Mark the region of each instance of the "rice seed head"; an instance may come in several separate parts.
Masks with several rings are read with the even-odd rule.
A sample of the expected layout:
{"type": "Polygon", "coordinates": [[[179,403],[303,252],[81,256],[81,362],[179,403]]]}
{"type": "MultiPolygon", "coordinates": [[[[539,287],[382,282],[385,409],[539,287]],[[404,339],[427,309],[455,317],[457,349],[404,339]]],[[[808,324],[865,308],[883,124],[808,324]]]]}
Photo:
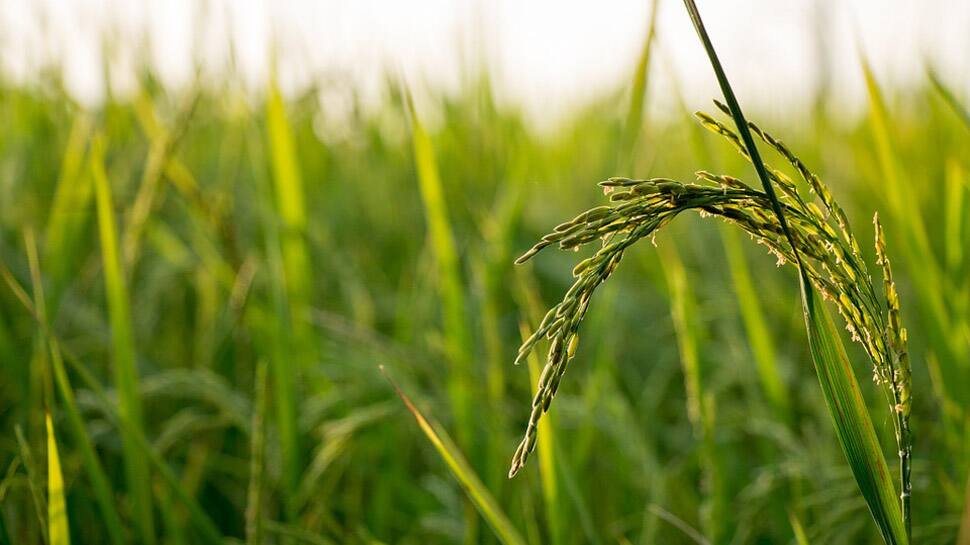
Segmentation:
{"type": "MultiPolygon", "coordinates": [[[[509,474],[512,478],[524,465],[535,446],[538,426],[558,390],[569,360],[575,355],[579,329],[594,292],[614,272],[628,247],[644,238],[649,238],[683,211],[694,211],[705,217],[717,217],[744,230],[778,259],[779,266],[796,262],[767,194],[734,177],[697,170],[697,183],[683,183],[668,178],[636,179],[615,177],[599,183],[606,191],[611,205],[595,207],[558,226],[515,262],[520,264],[554,243],[564,250],[575,250],[594,242],[602,242],[593,256],[579,262],[573,269],[574,282],[559,304],[550,309],[539,328],[521,347],[515,363],[521,363],[543,336],[549,339],[550,344],[525,433],[513,457],[509,474]]],[[[748,127],[796,170],[820,203],[803,201],[794,183],[783,173],[767,165],[770,181],[776,186],[796,246],[803,257],[806,275],[823,296],[837,307],[854,342],[862,344],[872,364],[875,382],[885,388],[893,403],[898,444],[906,475],[902,494],[908,494],[908,466],[911,443],[908,426],[911,403],[911,373],[906,348],[906,332],[901,324],[898,296],[886,252],[883,231],[876,218],[876,249],[879,264],[883,267],[885,304],[878,299],[846,216],[823,182],[782,142],[751,122],[748,127]]],[[[750,156],[736,132],[706,113],[696,113],[701,125],[722,137],[750,162],[750,156]]]]}

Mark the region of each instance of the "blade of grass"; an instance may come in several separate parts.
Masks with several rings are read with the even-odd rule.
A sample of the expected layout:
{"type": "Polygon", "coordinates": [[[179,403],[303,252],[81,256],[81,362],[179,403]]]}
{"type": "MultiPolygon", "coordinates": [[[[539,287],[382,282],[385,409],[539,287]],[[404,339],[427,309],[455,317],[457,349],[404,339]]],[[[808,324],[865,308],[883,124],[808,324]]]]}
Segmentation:
{"type": "MultiPolygon", "coordinates": [[[[90,157],[90,171],[94,182],[105,288],[111,329],[114,374],[119,397],[119,412],[136,428],[142,429],[143,425],[138,374],[136,367],[134,342],[131,327],[131,312],[124,274],[121,265],[110,185],[104,166],[104,144],[100,136],[96,136],[91,146],[90,157]]],[[[155,537],[149,472],[144,459],[134,444],[136,440],[126,434],[123,438],[124,464],[128,491],[131,497],[136,528],[141,542],[150,545],[155,543],[155,537]]]]}
{"type": "Polygon", "coordinates": [[[934,88],[953,112],[962,122],[967,129],[970,129],[970,111],[960,102],[952,91],[942,80],[933,66],[928,65],[926,70],[928,78],[934,88]]]}
{"type": "Polygon", "coordinates": [[[264,425],[266,409],[267,387],[267,364],[261,361],[257,365],[254,389],[255,403],[251,427],[250,462],[250,477],[245,515],[246,525],[246,544],[251,545],[257,545],[262,542],[262,505],[264,444],[265,440],[264,425]]]}
{"type": "Polygon", "coordinates": [[[296,420],[300,397],[297,386],[301,372],[311,365],[316,356],[310,326],[310,259],[305,237],[307,225],[303,184],[291,128],[282,97],[274,77],[270,81],[266,106],[267,134],[273,187],[280,226],[275,227],[275,218],[267,220],[267,244],[270,248],[274,304],[282,315],[276,317],[273,362],[283,463],[283,476],[288,518],[295,516],[290,502],[298,490],[303,458],[296,420]],[[272,249],[278,247],[279,255],[272,249]]]}
{"type": "Polygon", "coordinates": [[[92,131],[92,120],[90,116],[82,113],[75,118],[63,156],[62,164],[49,215],[45,238],[46,245],[45,254],[48,272],[52,281],[52,288],[49,297],[51,313],[56,313],[62,289],[71,276],[72,270],[81,242],[88,216],[92,193],[92,184],[84,163],[86,145],[92,131]]]}
{"type": "Polygon", "coordinates": [[[834,324],[818,297],[810,299],[806,318],[811,350],[822,390],[839,439],[856,480],[885,541],[890,544],[905,544],[909,542],[908,533],[891,479],[890,473],[859,387],[834,324]]]}
{"type": "Polygon", "coordinates": [[[810,545],[810,541],[809,541],[803,526],[797,515],[793,511],[789,510],[788,514],[789,516],[789,520],[795,539],[796,545],[810,545]]]}
{"type": "Polygon", "coordinates": [[[154,490],[162,521],[166,534],[166,539],[170,545],[186,545],[186,541],[184,533],[184,517],[181,517],[172,498],[170,491],[159,483],[155,483],[154,490]]]}
{"type": "MultiPolygon", "coordinates": [[[[699,332],[695,317],[693,296],[676,245],[663,245],[662,258],[658,263],[667,281],[671,304],[671,311],[681,359],[687,393],[688,413],[696,435],[701,440],[702,448],[699,462],[709,487],[706,505],[701,508],[705,522],[706,530],[713,543],[721,542],[724,527],[726,500],[719,458],[715,451],[713,429],[714,398],[704,393],[701,369],[699,332]]],[[[657,16],[660,0],[652,0],[650,10],[650,21],[631,88],[632,94],[621,143],[621,166],[630,170],[635,162],[636,145],[642,128],[653,46],[655,38],[657,16]]]]}
{"type": "Polygon", "coordinates": [[[782,420],[787,420],[792,416],[788,393],[780,375],[775,348],[762,306],[736,231],[723,226],[720,230],[728,261],[731,277],[748,340],[762,386],[769,403],[782,420]]]}
{"type": "MultiPolygon", "coordinates": [[[[824,306],[816,295],[806,273],[780,204],[740,107],[704,26],[694,0],[683,0],[699,38],[704,46],[733,119],[785,236],[797,261],[800,277],[801,296],[812,356],[829,411],[834,421],[837,433],[856,480],[885,541],[891,544],[909,544],[909,518],[903,516],[909,498],[904,496],[899,504],[895,500],[895,492],[888,469],[868,412],[838,333],[824,306]]],[[[908,483],[904,481],[901,488],[908,490],[908,483]]]]}
{"type": "MultiPolygon", "coordinates": [[[[788,393],[782,380],[775,349],[762,305],[737,233],[729,226],[725,225],[719,229],[721,234],[733,285],[748,342],[765,396],[778,416],[783,421],[791,421],[792,415],[788,393]]],[[[703,130],[699,125],[691,125],[691,143],[695,156],[701,158],[704,164],[714,164],[715,161],[701,134],[703,130]]],[[[687,109],[679,89],[677,95],[685,114],[687,109]]]]}
{"type": "Polygon", "coordinates": [[[20,456],[27,474],[27,482],[33,503],[36,515],[38,518],[43,543],[50,545],[48,534],[49,528],[47,522],[47,517],[44,508],[45,500],[34,459],[28,443],[20,426],[16,424],[15,429],[15,434],[20,452],[20,456]]]}
{"type": "Polygon", "coordinates": [[[460,263],[452,232],[448,209],[431,139],[418,117],[410,92],[405,88],[405,96],[412,132],[413,155],[428,228],[429,236],[436,263],[442,309],[443,330],[447,354],[451,364],[449,390],[458,428],[459,443],[467,447],[467,431],[472,429],[471,389],[468,371],[470,365],[471,345],[471,335],[468,329],[460,263]]]}
{"type": "Polygon", "coordinates": [[[64,484],[55,433],[49,411],[46,415],[48,474],[48,507],[49,541],[50,545],[70,545],[70,539],[67,509],[64,494],[64,484]]]}
{"type": "MultiPolygon", "coordinates": [[[[965,215],[964,207],[965,203],[966,183],[963,170],[958,160],[951,157],[946,163],[945,174],[945,194],[944,225],[945,260],[948,275],[954,279],[960,279],[964,257],[963,226],[965,215]]],[[[964,286],[955,286],[960,290],[964,286]]]]}
{"type": "Polygon", "coordinates": [[[48,341],[56,385],[65,410],[71,432],[81,456],[81,460],[92,486],[107,533],[107,538],[113,545],[121,545],[125,543],[123,528],[112,493],[111,486],[89,436],[75,401],[73,390],[65,370],[60,348],[56,340],[48,336],[48,341]]]}
{"type": "Polygon", "coordinates": [[[287,291],[287,302],[290,309],[291,326],[302,351],[307,351],[302,360],[306,365],[312,361],[312,336],[307,326],[309,322],[309,304],[311,292],[311,271],[310,256],[305,239],[307,224],[303,183],[289,119],[287,115],[282,96],[274,78],[269,85],[269,94],[266,105],[267,129],[273,178],[281,227],[281,246],[287,291]]]}
{"type": "Polygon", "coordinates": [[[657,517],[663,520],[679,530],[688,538],[693,542],[699,545],[711,545],[711,542],[706,539],[699,531],[691,526],[686,522],[669,511],[660,506],[655,504],[648,505],[648,510],[657,517]]]}
{"type": "MultiPolygon", "coordinates": [[[[34,302],[38,320],[42,322],[41,332],[46,339],[49,352],[54,381],[67,417],[67,422],[81,455],[81,460],[95,493],[95,499],[102,514],[109,541],[114,545],[122,545],[124,541],[121,519],[113,499],[109,482],[94,448],[76,402],[73,390],[66,373],[59,345],[55,339],[47,334],[48,324],[45,298],[43,294],[40,269],[34,240],[32,236],[27,238],[27,252],[34,294],[34,302]]],[[[13,278],[5,272],[4,279],[13,278]]]]}
{"type": "Polygon", "coordinates": [[[425,418],[418,409],[390,377],[383,366],[379,366],[381,371],[413,417],[422,431],[446,464],[469,498],[494,531],[497,538],[505,545],[525,545],[525,542],[496,501],[485,487],[446,432],[439,426],[425,418]]]}

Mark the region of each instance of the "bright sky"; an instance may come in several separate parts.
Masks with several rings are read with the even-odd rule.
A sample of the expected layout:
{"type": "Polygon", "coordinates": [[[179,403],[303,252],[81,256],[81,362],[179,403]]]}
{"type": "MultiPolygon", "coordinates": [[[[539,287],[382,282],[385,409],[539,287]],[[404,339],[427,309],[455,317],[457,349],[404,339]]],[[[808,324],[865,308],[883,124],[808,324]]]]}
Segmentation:
{"type": "MultiPolygon", "coordinates": [[[[95,105],[103,93],[102,44],[112,36],[112,82],[117,91],[132,87],[132,67],[145,57],[155,66],[166,84],[176,87],[191,81],[194,65],[201,60],[208,70],[225,65],[232,42],[246,83],[256,89],[265,80],[274,41],[279,51],[279,72],[284,88],[294,90],[313,78],[345,83],[341,86],[373,91],[385,70],[399,71],[410,81],[456,89],[470,60],[486,59],[502,98],[523,104],[535,118],[555,118],[576,104],[629,79],[647,26],[649,0],[600,0],[593,2],[562,0],[170,0],[166,2],[121,0],[0,0],[0,59],[4,72],[15,78],[27,78],[51,58],[62,58],[68,85],[81,102],[95,105]]],[[[819,66],[828,66],[834,94],[848,106],[860,104],[863,92],[856,45],[868,54],[878,75],[885,84],[912,84],[923,77],[923,58],[932,59],[947,82],[964,93],[970,88],[970,2],[963,0],[697,0],[703,16],[741,100],[769,113],[804,105],[818,83],[819,66]],[[827,38],[827,49],[820,50],[818,35],[827,38]]],[[[670,82],[677,81],[692,107],[704,106],[718,91],[680,0],[662,0],[658,26],[659,49],[653,73],[656,97],[670,96],[670,82]]]]}

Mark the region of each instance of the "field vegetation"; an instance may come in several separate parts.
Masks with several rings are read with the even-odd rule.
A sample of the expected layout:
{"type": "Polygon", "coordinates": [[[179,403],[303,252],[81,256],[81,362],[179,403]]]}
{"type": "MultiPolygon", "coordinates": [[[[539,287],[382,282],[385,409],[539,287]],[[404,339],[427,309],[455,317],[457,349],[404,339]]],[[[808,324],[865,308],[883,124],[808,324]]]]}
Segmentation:
{"type": "Polygon", "coordinates": [[[709,90],[716,103],[686,104],[662,116],[649,116],[652,78],[665,77],[650,30],[628,79],[542,132],[516,107],[497,99],[487,70],[471,70],[457,93],[387,79],[379,106],[367,106],[356,94],[348,116],[338,121],[318,98],[330,81],[285,97],[273,77],[254,95],[231,76],[167,90],[145,69],[133,95],[109,94],[99,108],[81,107],[53,69],[25,84],[0,79],[0,433],[0,543],[190,544],[197,543],[429,544],[875,543],[970,544],[970,118],[966,99],[930,66],[916,88],[888,88],[859,53],[869,101],[861,116],[847,115],[820,89],[811,110],[770,117],[723,86],[709,90]],[[577,252],[536,251],[550,245],[577,252]]]}

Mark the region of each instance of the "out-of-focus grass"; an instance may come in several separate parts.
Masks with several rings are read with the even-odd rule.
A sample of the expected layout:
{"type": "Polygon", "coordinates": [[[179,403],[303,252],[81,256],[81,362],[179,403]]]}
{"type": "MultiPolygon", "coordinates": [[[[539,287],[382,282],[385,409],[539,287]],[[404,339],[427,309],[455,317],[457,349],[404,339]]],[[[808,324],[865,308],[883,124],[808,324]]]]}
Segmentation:
{"type": "MultiPolygon", "coordinates": [[[[637,249],[647,266],[623,265],[591,309],[569,382],[560,389],[547,459],[510,482],[501,478],[523,422],[531,384],[528,369],[512,367],[521,321],[536,322],[524,301],[549,301],[565,289],[568,255],[539,257],[523,283],[508,261],[550,225],[596,201],[592,183],[613,174],[690,176],[698,168],[743,172],[739,157],[714,153],[684,115],[657,115],[632,132],[650,106],[624,100],[639,78],[571,113],[551,132],[535,132],[523,114],[496,99],[486,74],[454,93],[425,93],[419,134],[397,82],[390,82],[376,107],[349,93],[352,108],[341,119],[322,107],[316,95],[244,94],[231,83],[168,93],[146,78],[136,98],[115,97],[101,109],[82,110],[51,79],[23,86],[0,81],[0,273],[10,280],[0,284],[0,425],[11,432],[0,438],[0,516],[11,542],[40,542],[48,531],[43,361],[49,362],[55,402],[52,407],[71,540],[75,543],[214,541],[226,536],[250,542],[441,543],[496,541],[444,464],[374,367],[384,361],[407,392],[422,392],[423,407],[456,442],[510,524],[530,542],[681,543],[694,534],[718,542],[876,543],[878,539],[832,429],[803,338],[791,276],[743,238],[725,241],[731,260],[718,250],[720,226],[681,218],[657,244],[676,247],[678,268],[649,247],[637,249]],[[703,396],[717,401],[707,438],[689,419],[683,332],[694,332],[703,396]],[[670,274],[680,279],[679,304],[691,301],[693,320],[671,320],[670,274]],[[41,322],[24,288],[43,284],[47,318],[41,322]],[[29,228],[38,235],[36,275],[22,241],[29,228]],[[150,199],[137,203],[150,167],[157,173],[150,199]],[[711,512],[712,484],[729,508],[711,512]],[[122,242],[135,236],[134,259],[126,261],[122,242]],[[133,461],[142,468],[136,480],[124,468],[133,461]],[[712,461],[723,478],[711,483],[712,461]]],[[[772,119],[765,126],[794,147],[823,175],[858,226],[879,207],[893,248],[914,367],[914,542],[950,543],[965,511],[970,432],[965,381],[968,302],[967,128],[953,104],[967,103],[940,82],[907,93],[881,87],[871,117],[772,119]],[[901,216],[887,196],[891,168],[904,203],[921,213],[901,216]]],[[[862,388],[875,415],[886,403],[862,388]]],[[[877,435],[891,436],[891,423],[875,419],[877,435]]],[[[749,117],[759,118],[757,103],[745,105],[749,117]]],[[[848,343],[850,362],[862,354],[848,343]]]]}

